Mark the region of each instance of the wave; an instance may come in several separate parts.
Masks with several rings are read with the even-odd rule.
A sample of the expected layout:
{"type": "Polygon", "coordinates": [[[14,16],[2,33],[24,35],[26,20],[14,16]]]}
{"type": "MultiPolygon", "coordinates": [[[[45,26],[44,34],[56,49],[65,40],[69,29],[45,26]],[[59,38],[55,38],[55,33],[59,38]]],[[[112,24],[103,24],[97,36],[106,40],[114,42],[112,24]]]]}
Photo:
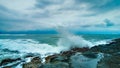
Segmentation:
{"type": "MultiPolygon", "coordinates": [[[[57,43],[56,41],[57,45],[58,46],[54,45],[50,45],[46,43],[40,43],[39,41],[31,39],[0,39],[0,49],[5,51],[9,51],[9,52],[2,55],[0,57],[0,61],[3,59],[8,58],[12,58],[23,57],[28,54],[32,53],[36,54],[36,53],[40,55],[40,56],[42,59],[43,57],[42,62],[45,62],[45,59],[44,58],[49,55],[55,54],[56,53],[60,53],[61,51],[68,50],[71,48],[78,47],[92,47],[96,45],[102,44],[106,44],[107,43],[106,40],[94,42],[91,42],[85,39],[81,36],[79,36],[72,34],[63,34],[59,39],[57,43]],[[8,53],[10,52],[14,52],[12,53],[8,53]],[[21,53],[18,53],[19,51],[21,53]],[[17,53],[15,53],[16,51],[17,53]]],[[[22,66],[23,62],[20,62],[19,66],[18,64],[16,68],[22,68],[22,66]]],[[[27,58],[25,59],[30,59],[31,61],[31,58],[27,58]]],[[[2,52],[1,50],[0,54],[2,52]]],[[[27,60],[24,61],[27,62],[27,60]]]]}
{"type": "MultiPolygon", "coordinates": [[[[57,29],[60,34],[60,38],[59,39],[56,43],[58,45],[50,45],[46,43],[40,43],[39,41],[31,39],[0,39],[0,48],[1,50],[6,50],[9,51],[9,52],[4,54],[4,51],[3,51],[3,55],[0,56],[0,58],[1,60],[9,57],[10,58],[14,56],[16,59],[19,55],[19,57],[22,57],[26,55],[31,53],[34,54],[38,54],[42,57],[40,58],[43,58],[43,62],[45,61],[44,58],[45,57],[49,55],[55,54],[56,53],[60,53],[62,51],[68,50],[75,47],[80,47],[80,48],[84,47],[88,47],[90,48],[96,45],[102,44],[106,44],[106,40],[103,41],[91,42],[85,39],[81,36],[75,35],[64,29],[57,29]],[[10,52],[16,52],[18,53],[8,53],[10,52]]],[[[18,66],[22,66],[20,65],[22,64],[18,65],[18,66]]],[[[1,51],[0,53],[2,53],[1,51]]]]}
{"type": "Polygon", "coordinates": [[[46,43],[39,43],[39,42],[32,39],[0,39],[0,49],[4,49],[2,50],[7,49],[13,51],[17,51],[21,53],[37,53],[42,55],[43,56],[47,55],[48,54],[60,53],[61,51],[71,49],[69,48],[76,47],[91,47],[95,45],[103,44],[107,44],[106,43],[105,39],[104,41],[98,41],[93,43],[86,40],[79,36],[71,35],[67,35],[66,37],[62,37],[58,40],[57,45],[58,46],[52,45],[50,45],[46,43]]]}
{"type": "Polygon", "coordinates": [[[7,49],[15,51],[18,51],[22,53],[38,53],[42,54],[51,53],[55,53],[53,52],[58,53],[59,52],[58,49],[59,51],[58,47],[57,47],[50,45],[46,44],[42,44],[37,41],[35,41],[31,39],[18,39],[14,40],[8,39],[0,39],[0,42],[1,42],[3,43],[0,43],[0,46],[1,44],[0,48],[1,49],[7,49]]]}
{"type": "Polygon", "coordinates": [[[22,53],[38,53],[42,55],[57,53],[61,52],[61,51],[70,49],[71,48],[78,47],[82,48],[83,47],[89,47],[89,48],[94,46],[96,45],[103,44],[107,43],[105,41],[103,42],[104,41],[95,42],[91,42],[85,39],[81,36],[80,36],[73,34],[69,31],[63,27],[59,26],[61,27],[56,27],[56,32],[57,30],[60,36],[59,40],[55,43],[58,45],[50,45],[46,43],[41,43],[35,40],[31,39],[0,39],[0,49],[6,49],[14,51],[18,51],[22,53]]]}

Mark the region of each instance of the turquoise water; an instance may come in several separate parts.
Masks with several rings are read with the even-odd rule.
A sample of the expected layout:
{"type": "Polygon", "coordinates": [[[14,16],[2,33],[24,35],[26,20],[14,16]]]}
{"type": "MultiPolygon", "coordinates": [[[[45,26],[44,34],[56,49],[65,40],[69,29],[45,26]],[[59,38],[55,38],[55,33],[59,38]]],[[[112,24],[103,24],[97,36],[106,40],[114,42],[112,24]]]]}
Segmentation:
{"type": "MultiPolygon", "coordinates": [[[[0,39],[31,39],[39,41],[41,43],[45,43],[53,45],[53,44],[56,45],[56,43],[59,39],[61,36],[58,34],[1,34],[0,37],[0,39]]],[[[79,35],[77,36],[81,36],[87,40],[92,41],[98,41],[102,40],[111,39],[120,38],[120,35],[118,34],[106,34],[108,35],[104,34],[85,34],[83,35],[79,35]]]]}
{"type": "MultiPolygon", "coordinates": [[[[50,55],[56,53],[60,53],[60,51],[65,50],[71,49],[70,48],[75,46],[76,47],[86,47],[86,46],[90,47],[101,44],[107,44],[107,40],[109,42],[111,40],[116,38],[120,38],[120,35],[114,34],[106,34],[108,35],[100,34],[101,35],[97,34],[91,34],[79,35],[63,34],[64,35],[56,34],[0,34],[0,63],[3,59],[12,58],[19,58],[23,57],[28,54],[30,53],[42,55],[41,56],[43,59],[45,56],[50,55]]],[[[25,62],[26,61],[25,59],[27,58],[24,58],[25,62]]],[[[21,65],[20,68],[22,68],[21,65]]]]}

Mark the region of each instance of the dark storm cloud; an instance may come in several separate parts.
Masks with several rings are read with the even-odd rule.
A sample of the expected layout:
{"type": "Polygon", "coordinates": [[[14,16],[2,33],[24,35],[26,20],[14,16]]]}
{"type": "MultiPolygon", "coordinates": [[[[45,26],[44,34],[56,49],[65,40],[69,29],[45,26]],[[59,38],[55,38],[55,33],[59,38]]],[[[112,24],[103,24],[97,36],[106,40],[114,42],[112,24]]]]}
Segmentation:
{"type": "Polygon", "coordinates": [[[105,19],[104,21],[107,27],[114,26],[114,23],[109,20],[110,19],[105,19]]]}
{"type": "Polygon", "coordinates": [[[98,24],[93,26],[98,27],[105,28],[106,26],[106,28],[114,26],[117,26],[113,23],[115,22],[110,21],[112,20],[106,19],[102,21],[105,23],[103,24],[98,24]]]}
{"type": "Polygon", "coordinates": [[[1,5],[0,6],[0,30],[8,30],[14,28],[21,28],[20,25],[21,27],[22,23],[26,23],[30,22],[30,21],[23,19],[22,19],[17,16],[18,14],[15,12],[1,5]],[[18,18],[17,19],[17,17],[18,17],[18,18]]]}

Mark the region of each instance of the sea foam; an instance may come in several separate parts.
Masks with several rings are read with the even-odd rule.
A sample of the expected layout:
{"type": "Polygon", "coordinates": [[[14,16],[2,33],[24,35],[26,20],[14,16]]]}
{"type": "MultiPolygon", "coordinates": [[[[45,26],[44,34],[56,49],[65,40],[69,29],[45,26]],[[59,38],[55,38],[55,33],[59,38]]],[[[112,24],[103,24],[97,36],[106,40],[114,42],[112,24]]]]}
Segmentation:
{"type": "Polygon", "coordinates": [[[60,37],[57,43],[57,45],[50,45],[46,43],[41,43],[36,40],[30,39],[0,39],[0,49],[6,49],[14,51],[18,51],[22,53],[38,53],[42,55],[43,56],[47,55],[45,54],[50,54],[59,53],[64,50],[69,50],[71,48],[78,47],[82,48],[83,47],[92,47],[97,44],[98,45],[103,43],[104,44],[107,42],[103,41],[105,42],[101,41],[100,42],[96,41],[98,42],[93,42],[93,43],[85,39],[81,36],[79,36],[66,32],[61,32],[60,37]]]}
{"type": "Polygon", "coordinates": [[[1,44],[0,48],[2,49],[6,49],[18,51],[22,53],[38,53],[43,54],[50,53],[54,53],[54,52],[58,53],[59,51],[58,47],[53,46],[48,44],[42,44],[37,42],[39,41],[35,41],[31,39],[14,39],[16,40],[10,39],[0,39],[0,44],[1,44]]]}
{"type": "Polygon", "coordinates": [[[42,55],[40,56],[44,56],[43,57],[47,55],[56,53],[60,53],[61,51],[68,50],[71,48],[78,47],[82,48],[83,47],[90,47],[88,48],[95,46],[96,44],[98,45],[102,43],[104,44],[106,43],[102,41],[98,42],[99,41],[95,42],[91,42],[85,39],[81,36],[80,36],[73,34],[64,28],[60,27],[62,28],[58,27],[60,28],[56,28],[56,29],[58,32],[60,37],[58,41],[57,40],[56,45],[50,45],[47,43],[41,43],[36,40],[30,39],[0,39],[0,49],[6,49],[14,51],[18,51],[22,53],[37,53],[42,55]]]}

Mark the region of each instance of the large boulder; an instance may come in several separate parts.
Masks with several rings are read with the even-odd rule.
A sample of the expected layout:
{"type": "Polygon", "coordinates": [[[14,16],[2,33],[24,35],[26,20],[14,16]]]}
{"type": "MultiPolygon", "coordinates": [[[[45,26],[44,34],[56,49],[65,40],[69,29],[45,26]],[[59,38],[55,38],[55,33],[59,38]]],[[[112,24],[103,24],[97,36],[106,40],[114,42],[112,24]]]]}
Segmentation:
{"type": "Polygon", "coordinates": [[[108,55],[101,59],[98,64],[97,67],[98,68],[120,68],[120,54],[116,54],[112,55],[108,55]]]}
{"type": "Polygon", "coordinates": [[[45,64],[39,68],[70,68],[68,63],[62,62],[58,62],[54,63],[49,63],[45,64]]]}
{"type": "Polygon", "coordinates": [[[39,68],[41,65],[42,61],[40,57],[34,57],[31,61],[31,62],[23,64],[23,68],[39,68]]]}

